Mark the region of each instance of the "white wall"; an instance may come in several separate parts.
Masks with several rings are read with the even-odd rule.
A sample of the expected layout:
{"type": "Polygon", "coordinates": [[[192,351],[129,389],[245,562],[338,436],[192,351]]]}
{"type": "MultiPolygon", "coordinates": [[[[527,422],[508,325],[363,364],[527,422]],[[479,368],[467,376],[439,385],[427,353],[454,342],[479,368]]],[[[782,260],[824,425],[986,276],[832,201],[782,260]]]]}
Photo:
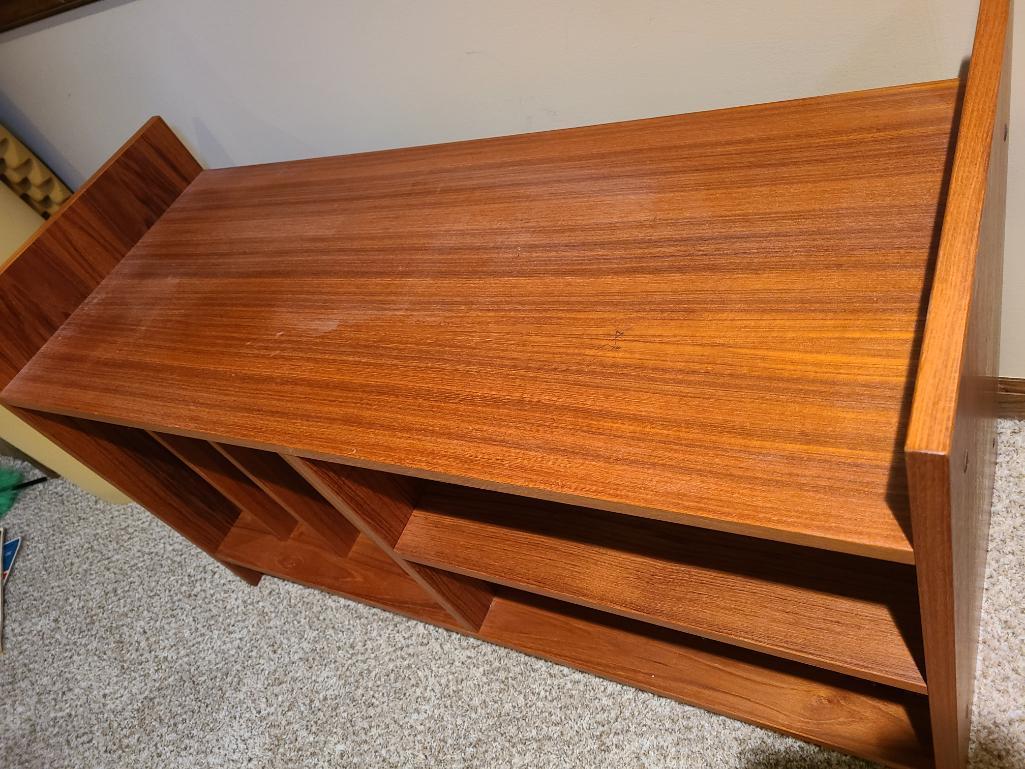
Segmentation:
{"type": "MultiPolygon", "coordinates": [[[[67,182],[76,186],[151,114],[162,114],[207,167],[245,164],[555,128],[953,77],[970,49],[975,13],[971,0],[736,0],[431,0],[416,2],[397,0],[106,0],[0,36],[0,119],[38,151],[67,182]]],[[[1019,87],[1013,110],[1005,283],[1003,375],[1025,377],[1025,92],[1019,87]]],[[[1019,61],[1025,54],[1024,18],[1015,33],[1019,61]]]]}

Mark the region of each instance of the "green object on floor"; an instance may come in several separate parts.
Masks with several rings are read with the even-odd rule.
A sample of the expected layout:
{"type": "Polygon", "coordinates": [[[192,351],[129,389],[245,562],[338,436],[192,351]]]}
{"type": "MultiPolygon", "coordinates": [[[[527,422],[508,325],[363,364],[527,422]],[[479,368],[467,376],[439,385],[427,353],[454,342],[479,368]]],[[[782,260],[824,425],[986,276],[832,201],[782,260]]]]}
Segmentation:
{"type": "Polygon", "coordinates": [[[45,476],[26,481],[22,480],[23,476],[20,471],[10,468],[0,467],[0,520],[10,510],[17,498],[18,494],[22,489],[39,484],[49,479],[45,476]]]}
{"type": "Polygon", "coordinates": [[[23,478],[22,473],[12,468],[0,467],[0,519],[12,508],[19,491],[19,485],[23,478]]]}

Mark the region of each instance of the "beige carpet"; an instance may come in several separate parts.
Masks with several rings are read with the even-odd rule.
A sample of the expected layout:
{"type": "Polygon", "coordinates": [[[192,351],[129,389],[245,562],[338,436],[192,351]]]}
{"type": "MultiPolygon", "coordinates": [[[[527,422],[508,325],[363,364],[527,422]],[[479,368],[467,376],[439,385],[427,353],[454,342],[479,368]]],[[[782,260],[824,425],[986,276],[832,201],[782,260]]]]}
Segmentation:
{"type": "MultiPolygon", "coordinates": [[[[110,507],[58,480],[28,491],[4,523],[26,542],[8,586],[7,654],[0,658],[0,765],[5,768],[138,767],[631,767],[686,769],[747,769],[855,767],[866,764],[782,736],[383,612],[273,579],[250,590],[137,507],[110,507]]],[[[988,769],[1022,769],[1025,758],[1025,422],[1003,422],[1000,431],[1000,460],[985,600],[972,765],[988,769]]]]}

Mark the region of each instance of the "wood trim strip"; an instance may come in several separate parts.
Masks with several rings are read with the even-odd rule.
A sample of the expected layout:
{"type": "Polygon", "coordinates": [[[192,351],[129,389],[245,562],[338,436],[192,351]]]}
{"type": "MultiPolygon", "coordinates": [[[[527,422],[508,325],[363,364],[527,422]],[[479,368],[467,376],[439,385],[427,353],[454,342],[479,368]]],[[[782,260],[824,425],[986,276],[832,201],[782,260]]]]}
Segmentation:
{"type": "Polygon", "coordinates": [[[1001,377],[998,381],[997,388],[997,409],[999,418],[1014,419],[1025,419],[1025,379],[1001,377]]]}
{"type": "Polygon", "coordinates": [[[481,580],[410,562],[395,552],[395,545],[414,509],[419,491],[419,484],[415,479],[327,462],[283,455],[288,462],[360,531],[382,549],[447,610],[462,628],[473,631],[480,627],[490,607],[493,596],[491,585],[481,580]]]}
{"type": "Polygon", "coordinates": [[[7,0],[0,4],[0,32],[11,30],[96,1],[94,0],[7,0]]]}
{"type": "Polygon", "coordinates": [[[963,103],[906,445],[913,540],[917,567],[936,769],[961,769],[966,765],[972,706],[978,630],[995,461],[995,426],[1006,174],[1011,12],[1010,0],[982,0],[963,103]]]}

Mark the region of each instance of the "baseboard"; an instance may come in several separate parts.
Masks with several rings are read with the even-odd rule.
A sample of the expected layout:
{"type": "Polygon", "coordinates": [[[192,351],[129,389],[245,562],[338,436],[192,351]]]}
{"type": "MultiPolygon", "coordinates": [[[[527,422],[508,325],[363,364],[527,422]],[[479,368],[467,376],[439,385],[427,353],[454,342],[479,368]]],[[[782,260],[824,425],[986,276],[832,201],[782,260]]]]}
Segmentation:
{"type": "Polygon", "coordinates": [[[1001,377],[998,380],[998,416],[1002,418],[1025,418],[1025,379],[1001,377]]]}

